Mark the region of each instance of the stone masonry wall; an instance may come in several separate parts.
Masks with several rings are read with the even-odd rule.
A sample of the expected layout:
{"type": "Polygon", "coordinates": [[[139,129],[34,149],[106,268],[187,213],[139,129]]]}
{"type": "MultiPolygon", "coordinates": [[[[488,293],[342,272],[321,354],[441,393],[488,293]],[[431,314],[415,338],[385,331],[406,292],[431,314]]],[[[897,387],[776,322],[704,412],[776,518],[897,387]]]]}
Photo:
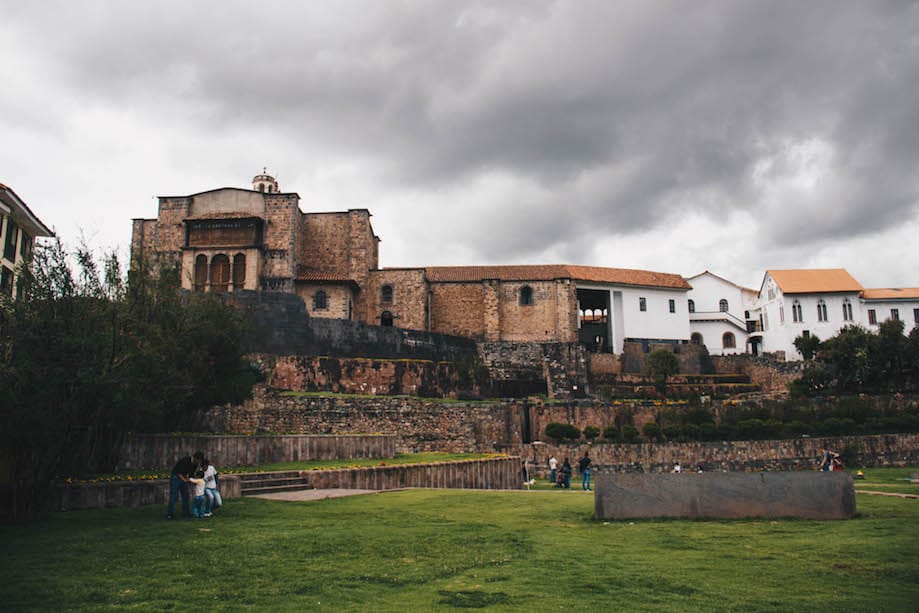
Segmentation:
{"type": "Polygon", "coordinates": [[[483,285],[478,283],[438,283],[430,285],[431,297],[431,329],[443,334],[455,335],[470,338],[483,338],[485,334],[483,285]]]}
{"type": "Polygon", "coordinates": [[[363,306],[366,310],[362,317],[366,322],[379,323],[382,311],[390,311],[394,319],[394,326],[405,329],[420,330],[427,330],[427,286],[424,276],[424,269],[388,269],[370,272],[367,285],[361,292],[363,306]],[[384,303],[381,299],[381,288],[385,285],[390,285],[393,289],[391,301],[384,303]]]}
{"type": "Polygon", "coordinates": [[[125,441],[120,454],[122,467],[128,469],[170,469],[180,457],[200,450],[218,467],[246,466],[293,461],[363,458],[387,458],[395,456],[397,439],[393,436],[379,435],[306,435],[274,435],[270,436],[134,434],[125,441]]]}
{"type": "Polygon", "coordinates": [[[255,360],[266,375],[266,385],[275,390],[316,392],[323,391],[352,394],[393,395],[411,395],[433,397],[444,397],[455,393],[457,377],[454,363],[403,359],[397,360],[292,356],[260,356],[249,356],[255,360]]]}
{"type": "Polygon", "coordinates": [[[521,442],[526,423],[524,409],[516,404],[473,403],[433,401],[412,397],[387,397],[367,398],[290,396],[270,394],[247,401],[243,406],[214,408],[206,413],[201,427],[202,431],[237,433],[281,433],[314,434],[376,433],[397,436],[397,452],[424,451],[471,452],[491,452],[504,442],[521,442]]]}
{"type": "Polygon", "coordinates": [[[839,452],[848,447],[856,452],[858,466],[901,466],[919,464],[919,434],[913,433],[844,437],[821,437],[778,440],[624,444],[534,445],[510,445],[502,449],[507,453],[529,458],[541,476],[546,475],[548,458],[554,455],[560,462],[567,457],[575,467],[576,461],[588,451],[594,465],[604,470],[658,472],[670,472],[676,462],[685,470],[695,471],[701,464],[704,471],[721,470],[733,471],[756,470],[815,470],[824,447],[839,452]]]}
{"type": "Polygon", "coordinates": [[[760,390],[766,393],[783,394],[787,393],[789,383],[800,376],[804,366],[802,361],[787,362],[779,360],[771,356],[754,356],[745,354],[722,356],[712,356],[712,360],[718,373],[741,373],[747,375],[753,384],[759,386],[760,390]]]}

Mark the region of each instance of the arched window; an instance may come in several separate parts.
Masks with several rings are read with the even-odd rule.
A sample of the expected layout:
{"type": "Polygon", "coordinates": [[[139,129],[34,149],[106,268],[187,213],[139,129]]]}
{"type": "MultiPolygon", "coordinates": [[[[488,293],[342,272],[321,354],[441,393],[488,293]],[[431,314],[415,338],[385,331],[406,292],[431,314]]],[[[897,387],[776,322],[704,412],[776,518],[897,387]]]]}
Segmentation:
{"type": "Polygon", "coordinates": [[[728,312],[729,310],[729,305],[727,300],[722,298],[719,302],[719,311],[722,312],[728,312]]]}
{"type": "Polygon", "coordinates": [[[691,335],[691,339],[690,340],[691,344],[696,345],[700,345],[704,344],[703,341],[703,337],[700,333],[696,332],[691,335]]]}
{"type": "Polygon", "coordinates": [[[525,306],[533,304],[533,291],[531,287],[525,284],[520,290],[519,301],[520,305],[524,305],[525,306]]]}
{"type": "Polygon", "coordinates": [[[264,192],[265,190],[265,186],[263,183],[259,183],[258,187],[260,192],[264,192]]]}
{"type": "Polygon", "coordinates": [[[689,313],[695,313],[695,304],[693,299],[689,299],[688,302],[688,307],[689,313]]]}
{"type": "Polygon", "coordinates": [[[792,305],[793,323],[799,323],[803,322],[803,313],[801,304],[798,300],[794,300],[792,305]]]}
{"type": "Polygon", "coordinates": [[[852,307],[851,303],[849,299],[845,299],[843,305],[843,319],[848,322],[853,320],[852,307]]]}
{"type": "Polygon", "coordinates": [[[244,289],[246,277],[246,257],[244,253],[239,253],[234,256],[233,262],[232,281],[234,291],[244,289]]]}
{"type": "Polygon", "coordinates": [[[318,290],[313,297],[313,310],[324,310],[328,308],[327,296],[326,292],[322,290],[318,290]]]}
{"type": "Polygon", "coordinates": [[[386,284],[381,287],[381,303],[385,304],[389,304],[393,302],[393,294],[394,294],[392,285],[386,284]]]}
{"type": "Polygon", "coordinates": [[[224,254],[218,254],[211,259],[210,269],[211,291],[216,292],[224,292],[228,291],[228,287],[230,280],[230,262],[228,256],[224,254]]]}
{"type": "Polygon", "coordinates": [[[207,258],[204,254],[200,254],[195,258],[194,277],[194,290],[202,292],[206,290],[207,281],[208,267],[207,258]]]}
{"type": "Polygon", "coordinates": [[[393,314],[389,311],[382,311],[380,318],[380,326],[393,327],[393,314]]]}
{"type": "Polygon", "coordinates": [[[819,299],[817,306],[817,313],[818,321],[822,322],[826,322],[828,318],[827,313],[827,309],[825,301],[823,299],[819,299]]]}
{"type": "Polygon", "coordinates": [[[728,349],[732,349],[736,347],[736,342],[734,334],[730,332],[723,333],[722,344],[723,348],[728,349]]]}

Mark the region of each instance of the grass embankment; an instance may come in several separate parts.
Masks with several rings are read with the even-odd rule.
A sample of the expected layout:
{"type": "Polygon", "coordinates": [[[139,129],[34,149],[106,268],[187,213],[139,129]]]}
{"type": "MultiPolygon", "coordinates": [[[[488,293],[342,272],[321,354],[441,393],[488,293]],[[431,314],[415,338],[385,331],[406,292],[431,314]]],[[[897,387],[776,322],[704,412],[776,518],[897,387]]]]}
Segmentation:
{"type": "Polygon", "coordinates": [[[142,609],[374,610],[379,611],[445,610],[454,607],[488,607],[492,610],[707,610],[784,611],[794,610],[913,611],[919,599],[919,504],[913,500],[859,495],[859,516],[850,521],[756,520],[734,521],[597,521],[592,518],[593,496],[579,491],[488,492],[484,491],[412,490],[304,503],[232,498],[211,520],[163,520],[163,507],[96,510],[57,514],[31,525],[0,528],[4,552],[0,559],[0,600],[7,610],[142,609]]]}

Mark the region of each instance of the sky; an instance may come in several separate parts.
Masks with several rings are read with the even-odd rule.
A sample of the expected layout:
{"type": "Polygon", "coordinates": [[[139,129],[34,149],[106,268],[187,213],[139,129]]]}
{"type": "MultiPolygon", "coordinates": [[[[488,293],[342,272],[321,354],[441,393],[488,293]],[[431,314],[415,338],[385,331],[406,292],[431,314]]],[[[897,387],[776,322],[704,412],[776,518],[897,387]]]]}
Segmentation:
{"type": "Polygon", "coordinates": [[[84,239],[93,249],[128,254],[132,218],[155,218],[158,196],[186,195],[221,187],[247,188],[264,166],[277,177],[282,191],[299,193],[303,212],[368,209],[381,244],[382,267],[559,263],[653,270],[690,276],[706,270],[757,289],[767,268],[846,268],[866,287],[919,286],[919,3],[902,1],[539,1],[222,1],[170,2],[0,0],[0,181],[10,186],[69,247],[84,239]]]}

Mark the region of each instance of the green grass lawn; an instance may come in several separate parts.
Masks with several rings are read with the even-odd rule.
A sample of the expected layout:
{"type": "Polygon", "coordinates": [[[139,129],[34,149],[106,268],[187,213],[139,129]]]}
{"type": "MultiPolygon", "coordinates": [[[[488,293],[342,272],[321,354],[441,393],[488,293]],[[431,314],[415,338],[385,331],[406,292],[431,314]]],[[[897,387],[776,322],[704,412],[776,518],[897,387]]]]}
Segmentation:
{"type": "Polygon", "coordinates": [[[233,498],[210,520],[165,520],[163,506],[58,513],[26,526],[0,526],[0,602],[5,610],[94,610],[118,608],[204,610],[348,610],[395,611],[485,607],[494,610],[674,611],[691,610],[796,611],[800,610],[913,611],[919,600],[919,501],[858,495],[858,517],[849,521],[759,520],[731,521],[594,521],[592,495],[577,490],[513,492],[411,490],[303,503],[233,498]]]}

